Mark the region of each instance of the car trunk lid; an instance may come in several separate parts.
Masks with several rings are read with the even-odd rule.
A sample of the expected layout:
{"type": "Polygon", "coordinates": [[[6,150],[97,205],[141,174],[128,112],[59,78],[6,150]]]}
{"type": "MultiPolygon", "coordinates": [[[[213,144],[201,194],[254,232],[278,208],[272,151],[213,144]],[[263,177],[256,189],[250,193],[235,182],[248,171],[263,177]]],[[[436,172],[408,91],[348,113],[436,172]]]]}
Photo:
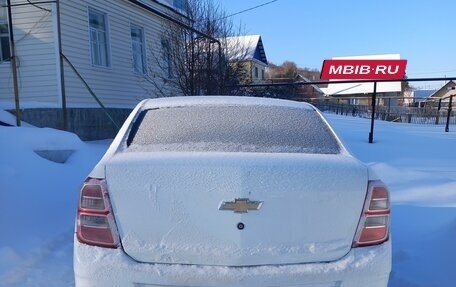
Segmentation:
{"type": "Polygon", "coordinates": [[[338,154],[318,154],[212,153],[131,152],[115,155],[106,166],[106,178],[114,214],[124,251],[135,260],[142,262],[237,266],[322,262],[337,260],[349,252],[364,203],[368,178],[367,168],[351,156],[338,154]]]}

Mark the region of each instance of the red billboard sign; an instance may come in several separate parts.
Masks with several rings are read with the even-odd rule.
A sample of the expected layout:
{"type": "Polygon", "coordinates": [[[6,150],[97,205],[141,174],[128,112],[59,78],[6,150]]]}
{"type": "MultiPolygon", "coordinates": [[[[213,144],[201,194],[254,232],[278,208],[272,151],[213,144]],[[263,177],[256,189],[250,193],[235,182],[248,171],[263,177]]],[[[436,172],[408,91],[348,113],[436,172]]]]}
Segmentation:
{"type": "Polygon", "coordinates": [[[333,59],[324,61],[321,73],[321,79],[326,80],[395,80],[404,79],[407,60],[401,59],[333,59]]]}

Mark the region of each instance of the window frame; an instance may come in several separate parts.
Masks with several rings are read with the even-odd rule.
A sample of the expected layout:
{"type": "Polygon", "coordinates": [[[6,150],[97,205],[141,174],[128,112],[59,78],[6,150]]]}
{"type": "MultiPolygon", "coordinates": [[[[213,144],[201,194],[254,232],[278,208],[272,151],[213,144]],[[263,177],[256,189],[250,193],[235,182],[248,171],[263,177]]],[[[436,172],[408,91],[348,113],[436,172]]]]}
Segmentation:
{"type": "Polygon", "coordinates": [[[360,99],[358,98],[351,98],[350,100],[350,104],[353,105],[360,105],[360,99]]]}
{"type": "Polygon", "coordinates": [[[145,32],[144,27],[138,25],[133,23],[130,23],[130,34],[131,46],[131,50],[133,69],[135,73],[144,75],[147,74],[147,64],[145,43],[145,32]],[[141,53],[139,56],[140,56],[141,62],[142,67],[139,67],[137,65],[136,61],[134,44],[139,44],[141,53]],[[140,41],[138,41],[134,40],[132,35],[133,29],[138,29],[140,32],[141,37],[140,41]],[[138,68],[142,68],[143,69],[141,70],[138,68]]]}
{"type": "Polygon", "coordinates": [[[135,121],[131,123],[131,128],[126,139],[126,152],[240,152],[308,154],[342,154],[345,149],[321,114],[309,107],[299,108],[282,106],[229,104],[197,104],[195,105],[185,105],[157,107],[151,107],[138,111],[135,121]],[[253,114],[261,116],[245,122],[245,117],[253,114]],[[165,128],[171,122],[175,129],[165,128]],[[296,124],[290,126],[288,119],[296,124]],[[231,117],[224,117],[227,113],[231,117]],[[314,130],[307,130],[310,126],[314,130]],[[214,114],[219,118],[213,118],[214,114]],[[207,119],[212,117],[212,121],[207,119]]]}
{"type": "Polygon", "coordinates": [[[172,58],[170,50],[171,46],[170,45],[170,41],[167,39],[162,39],[161,41],[162,55],[164,63],[166,66],[163,67],[166,68],[166,76],[169,80],[170,79],[174,77],[174,72],[173,67],[172,58]]]}
{"type": "Polygon", "coordinates": [[[107,13],[91,7],[88,7],[88,23],[89,43],[90,57],[91,65],[95,67],[104,68],[111,68],[112,64],[111,53],[110,37],[109,32],[109,18],[107,13]],[[105,30],[101,31],[91,25],[91,14],[96,14],[103,17],[104,23],[104,29],[105,30]],[[105,56],[103,60],[101,57],[102,51],[100,50],[101,44],[100,46],[100,41],[95,41],[92,38],[92,32],[97,33],[97,40],[99,36],[98,32],[103,32],[105,37],[104,42],[104,48],[105,56]],[[94,44],[98,45],[98,51],[96,51],[100,53],[100,63],[95,63],[95,57],[93,47],[94,44]],[[104,59],[107,63],[102,63],[104,59]]]}
{"type": "Polygon", "coordinates": [[[0,19],[0,25],[5,25],[7,32],[5,33],[0,33],[0,63],[6,62],[10,62],[11,58],[10,38],[9,31],[9,25],[7,8],[7,4],[6,0],[0,0],[0,9],[5,10],[0,12],[0,13],[4,13],[5,16],[4,19],[0,19]],[[8,57],[5,58],[3,57],[4,53],[4,48],[6,48],[6,52],[8,57]],[[7,45],[3,46],[3,39],[7,39],[7,45]]]}

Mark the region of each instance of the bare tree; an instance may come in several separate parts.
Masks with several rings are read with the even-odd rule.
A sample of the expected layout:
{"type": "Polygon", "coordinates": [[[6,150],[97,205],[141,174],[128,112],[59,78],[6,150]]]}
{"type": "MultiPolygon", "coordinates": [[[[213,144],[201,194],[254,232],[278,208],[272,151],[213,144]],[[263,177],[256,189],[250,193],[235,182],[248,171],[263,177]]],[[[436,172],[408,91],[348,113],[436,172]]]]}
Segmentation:
{"type": "Polygon", "coordinates": [[[289,79],[293,79],[298,73],[298,69],[297,64],[291,61],[286,61],[281,64],[282,65],[277,65],[270,63],[268,69],[267,74],[268,78],[275,79],[280,79],[284,78],[289,79]]]}
{"type": "Polygon", "coordinates": [[[235,27],[230,19],[222,9],[220,5],[208,0],[189,0],[186,11],[187,17],[182,16],[180,21],[186,25],[179,25],[175,23],[170,23],[163,29],[161,47],[155,48],[149,57],[152,64],[146,77],[149,82],[153,84],[160,96],[169,96],[169,90],[177,87],[183,95],[195,95],[228,94],[236,93],[236,86],[247,72],[242,62],[246,57],[248,49],[240,42],[233,45],[232,41],[228,42],[229,37],[240,35],[241,29],[235,27]]]}

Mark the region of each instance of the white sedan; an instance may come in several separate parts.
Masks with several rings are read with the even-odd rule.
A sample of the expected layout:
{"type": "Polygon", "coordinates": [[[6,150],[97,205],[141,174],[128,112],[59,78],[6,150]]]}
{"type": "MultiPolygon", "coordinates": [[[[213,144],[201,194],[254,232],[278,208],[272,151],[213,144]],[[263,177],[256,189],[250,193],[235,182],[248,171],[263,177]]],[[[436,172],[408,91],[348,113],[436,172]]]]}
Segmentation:
{"type": "Polygon", "coordinates": [[[391,256],[389,192],[385,186],[368,168],[349,153],[317,109],[308,104],[274,99],[220,96],[216,97],[180,97],[145,100],[138,104],[124,124],[103,158],[88,176],[81,189],[77,214],[74,248],[74,271],[76,287],[149,286],[247,286],[305,286],[336,287],[355,286],[386,287],[391,269],[391,256]]]}

